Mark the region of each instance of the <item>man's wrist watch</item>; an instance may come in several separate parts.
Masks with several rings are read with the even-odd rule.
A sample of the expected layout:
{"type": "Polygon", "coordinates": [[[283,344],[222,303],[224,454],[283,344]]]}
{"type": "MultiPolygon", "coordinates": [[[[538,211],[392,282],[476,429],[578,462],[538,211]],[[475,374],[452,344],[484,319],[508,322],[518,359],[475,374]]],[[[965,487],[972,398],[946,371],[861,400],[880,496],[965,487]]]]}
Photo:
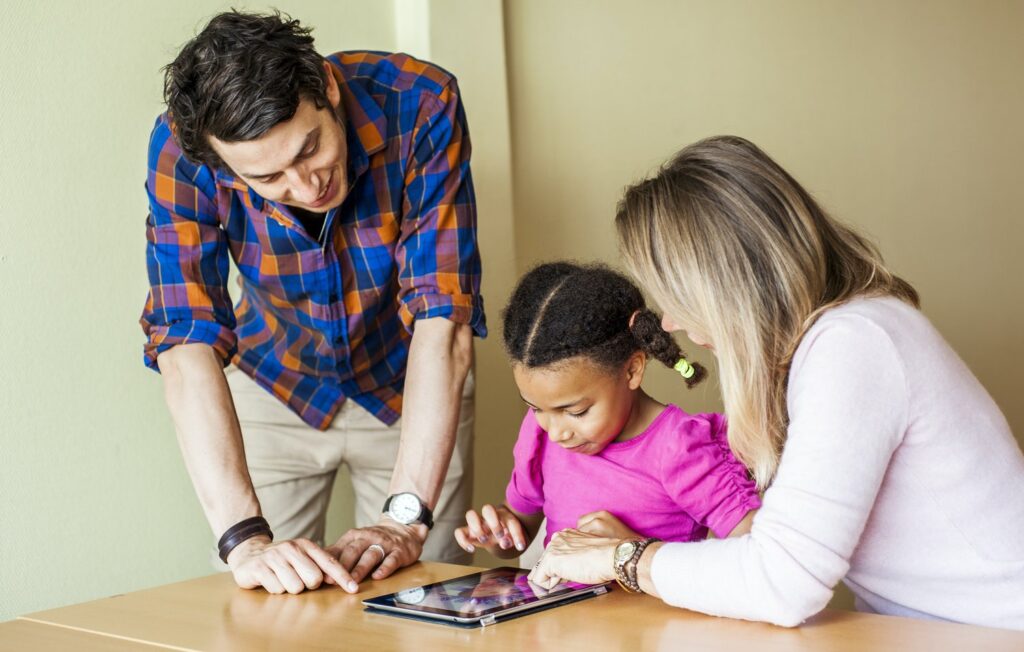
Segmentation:
{"type": "Polygon", "coordinates": [[[628,539],[619,543],[614,550],[614,567],[616,580],[623,589],[631,593],[643,593],[638,583],[637,574],[638,563],[645,549],[651,544],[660,540],[656,538],[648,538],[646,539],[628,539]]]}
{"type": "Polygon", "coordinates": [[[390,495],[384,504],[383,513],[398,523],[409,525],[416,523],[421,523],[427,526],[428,530],[432,528],[434,524],[431,510],[427,506],[419,497],[412,493],[404,492],[390,495]]]}

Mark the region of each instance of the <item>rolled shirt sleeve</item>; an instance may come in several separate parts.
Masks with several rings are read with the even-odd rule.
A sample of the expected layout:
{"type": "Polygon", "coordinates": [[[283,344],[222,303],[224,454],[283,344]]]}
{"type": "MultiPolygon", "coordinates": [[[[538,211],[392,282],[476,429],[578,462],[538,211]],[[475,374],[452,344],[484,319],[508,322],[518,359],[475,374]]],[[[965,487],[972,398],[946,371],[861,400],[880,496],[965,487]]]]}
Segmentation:
{"type": "Polygon", "coordinates": [[[146,257],[150,289],[140,322],[147,338],[144,348],[144,361],[147,366],[158,371],[157,360],[159,354],[177,344],[204,343],[212,347],[226,365],[236,352],[235,317],[227,287],[229,256],[227,241],[218,221],[214,175],[208,167],[193,164],[185,158],[173,137],[166,116],[160,116],[153,130],[149,147],[146,188],[149,201],[149,214],[146,224],[147,244],[146,257]]]}
{"type": "Polygon", "coordinates": [[[406,174],[401,233],[396,250],[398,272],[400,315],[403,325],[411,332],[416,319],[439,317],[470,325],[478,336],[486,336],[482,298],[480,294],[481,265],[477,241],[476,208],[470,169],[470,143],[466,119],[456,83],[452,78],[438,94],[425,101],[414,132],[411,157],[406,174]]]}

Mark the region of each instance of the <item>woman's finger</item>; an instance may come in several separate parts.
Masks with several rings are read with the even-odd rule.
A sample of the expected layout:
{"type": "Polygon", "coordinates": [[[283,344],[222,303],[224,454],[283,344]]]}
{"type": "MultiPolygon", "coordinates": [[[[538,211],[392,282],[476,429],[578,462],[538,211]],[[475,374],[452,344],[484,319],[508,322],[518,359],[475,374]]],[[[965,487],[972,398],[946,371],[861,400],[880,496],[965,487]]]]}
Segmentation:
{"type": "Polygon", "coordinates": [[[549,570],[550,559],[549,555],[544,554],[529,575],[528,580],[545,589],[550,589],[559,583],[558,578],[551,574],[549,570]]]}

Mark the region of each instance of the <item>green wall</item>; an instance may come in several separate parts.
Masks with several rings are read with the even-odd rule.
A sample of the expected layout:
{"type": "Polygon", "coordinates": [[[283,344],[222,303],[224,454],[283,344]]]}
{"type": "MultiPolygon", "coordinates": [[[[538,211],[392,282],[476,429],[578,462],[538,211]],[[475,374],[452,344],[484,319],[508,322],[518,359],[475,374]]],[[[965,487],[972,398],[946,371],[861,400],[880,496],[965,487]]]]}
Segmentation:
{"type": "MultiPolygon", "coordinates": [[[[176,2],[39,2],[5,1],[0,32],[0,452],[0,621],[28,612],[210,573],[206,554],[212,538],[186,474],[163,400],[160,377],[142,366],[142,336],[137,322],[146,294],[144,222],[147,206],[144,190],[146,145],[154,118],[161,110],[162,67],[209,17],[233,4],[187,0],[176,2]]],[[[313,26],[321,51],[357,48],[394,49],[393,3],[368,0],[282,0],[276,6],[313,26]]],[[[237,8],[266,9],[264,5],[235,3],[237,8]]]]}

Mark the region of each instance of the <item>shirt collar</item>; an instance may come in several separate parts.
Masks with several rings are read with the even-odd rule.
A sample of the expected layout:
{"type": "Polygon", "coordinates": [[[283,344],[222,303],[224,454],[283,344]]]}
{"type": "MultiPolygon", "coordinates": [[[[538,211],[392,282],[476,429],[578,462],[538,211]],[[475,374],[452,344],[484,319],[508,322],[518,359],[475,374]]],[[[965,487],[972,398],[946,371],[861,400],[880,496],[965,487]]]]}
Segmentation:
{"type": "Polygon", "coordinates": [[[349,179],[353,181],[363,174],[369,166],[369,157],[384,148],[387,123],[385,114],[367,90],[359,82],[348,77],[345,69],[336,64],[332,59],[328,59],[341,93],[341,101],[347,135],[349,179]]]}
{"type": "MultiPolygon", "coordinates": [[[[332,57],[327,60],[339,86],[348,150],[348,159],[347,163],[350,186],[368,169],[370,156],[384,148],[387,120],[384,113],[370,94],[358,81],[351,79],[332,57]]],[[[267,200],[261,197],[242,180],[236,176],[228,169],[218,168],[215,175],[218,184],[242,192],[247,192],[254,206],[260,209],[267,200]]],[[[277,202],[267,202],[275,206],[277,202]]]]}

